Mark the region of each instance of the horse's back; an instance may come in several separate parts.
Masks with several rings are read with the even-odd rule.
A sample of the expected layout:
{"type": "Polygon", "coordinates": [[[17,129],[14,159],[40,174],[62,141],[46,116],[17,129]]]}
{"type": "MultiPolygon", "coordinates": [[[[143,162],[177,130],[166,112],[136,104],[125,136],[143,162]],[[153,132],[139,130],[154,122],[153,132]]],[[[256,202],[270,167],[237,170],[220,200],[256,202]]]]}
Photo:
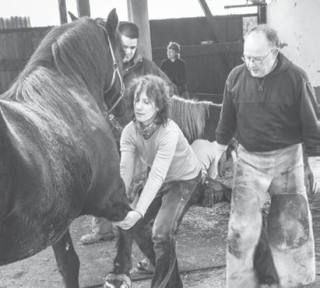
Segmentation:
{"type": "Polygon", "coordinates": [[[197,139],[205,139],[211,141],[215,141],[215,131],[217,127],[220,117],[221,109],[221,105],[213,103],[208,101],[188,100],[183,99],[177,96],[173,96],[171,99],[170,112],[170,118],[176,122],[190,143],[197,139]]]}

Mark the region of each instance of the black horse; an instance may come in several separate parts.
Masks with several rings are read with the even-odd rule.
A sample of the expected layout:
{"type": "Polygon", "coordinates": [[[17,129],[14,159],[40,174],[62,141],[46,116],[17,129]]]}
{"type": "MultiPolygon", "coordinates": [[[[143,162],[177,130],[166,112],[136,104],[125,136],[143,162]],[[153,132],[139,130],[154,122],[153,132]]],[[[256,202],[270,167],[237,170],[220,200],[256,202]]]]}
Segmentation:
{"type": "Polygon", "coordinates": [[[58,267],[67,288],[78,288],[79,261],[69,234],[69,227],[73,220],[81,215],[89,214],[117,221],[124,219],[130,209],[125,190],[119,171],[119,156],[116,143],[108,123],[105,118],[105,110],[115,105],[122,85],[121,75],[117,63],[122,63],[117,33],[118,17],[114,10],[110,12],[106,22],[99,19],[82,18],[74,22],[54,27],[42,41],[25,68],[9,90],[0,96],[0,265],[8,264],[31,256],[49,246],[53,247],[58,267]]]}

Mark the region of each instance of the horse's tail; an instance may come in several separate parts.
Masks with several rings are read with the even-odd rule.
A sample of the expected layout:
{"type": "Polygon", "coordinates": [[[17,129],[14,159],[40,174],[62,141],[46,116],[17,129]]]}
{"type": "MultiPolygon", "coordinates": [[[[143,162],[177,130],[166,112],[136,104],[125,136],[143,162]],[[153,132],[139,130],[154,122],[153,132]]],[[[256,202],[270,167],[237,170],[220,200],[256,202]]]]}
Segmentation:
{"type": "MultiPolygon", "coordinates": [[[[3,115],[3,111],[1,105],[1,100],[0,102],[0,200],[1,198],[0,205],[0,232],[1,230],[1,225],[2,221],[10,209],[10,193],[12,185],[12,161],[10,161],[11,156],[12,152],[10,148],[11,146],[11,142],[8,136],[8,131],[7,124],[5,120],[3,115]]],[[[1,245],[1,238],[0,243],[1,245]]]]}

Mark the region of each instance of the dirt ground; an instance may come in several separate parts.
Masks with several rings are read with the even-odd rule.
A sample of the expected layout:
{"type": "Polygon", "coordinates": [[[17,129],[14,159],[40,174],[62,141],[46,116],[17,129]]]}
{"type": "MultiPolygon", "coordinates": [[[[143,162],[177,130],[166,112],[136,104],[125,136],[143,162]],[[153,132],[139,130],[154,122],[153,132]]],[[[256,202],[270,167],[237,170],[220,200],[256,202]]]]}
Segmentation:
{"type": "MultiPolygon", "coordinates": [[[[230,212],[230,204],[225,202],[217,204],[212,208],[192,207],[186,215],[180,227],[177,243],[177,249],[179,265],[185,285],[185,287],[224,287],[225,247],[226,230],[229,212],[230,212]],[[212,286],[212,281],[211,277],[215,278],[215,282],[221,282],[221,284],[212,286]],[[205,283],[210,275],[208,285],[205,283]]],[[[57,269],[53,253],[50,246],[49,248],[30,258],[5,266],[0,267],[0,288],[14,288],[18,287],[33,288],[48,288],[63,287],[62,279],[57,269]]],[[[114,258],[116,250],[116,240],[108,242],[101,242],[95,245],[83,246],[78,243],[80,237],[86,233],[90,232],[91,226],[91,217],[85,216],[75,220],[71,227],[71,232],[75,247],[81,262],[80,279],[80,283],[81,287],[100,287],[106,274],[112,269],[112,262],[114,258]]],[[[134,280],[133,284],[133,288],[138,288],[149,287],[150,283],[150,275],[133,271],[132,276],[134,280]]],[[[144,257],[135,245],[134,245],[133,254],[134,267],[144,257]]]]}
{"type": "MultiPolygon", "coordinates": [[[[180,227],[177,242],[178,259],[182,277],[185,288],[220,288],[225,287],[225,256],[227,225],[230,209],[230,204],[225,202],[217,204],[212,208],[192,207],[186,215],[180,227]]],[[[49,248],[32,257],[9,265],[0,267],[0,288],[14,288],[18,287],[31,288],[48,288],[63,287],[61,276],[57,270],[52,249],[49,248]]],[[[79,245],[78,241],[83,234],[90,232],[91,218],[86,216],[75,220],[71,227],[71,232],[77,252],[81,261],[80,280],[81,287],[102,287],[104,277],[112,268],[112,263],[116,250],[115,245],[117,241],[103,242],[88,246],[79,245]]],[[[317,282],[320,287],[320,190],[311,205],[313,214],[317,257],[317,282]]],[[[133,272],[133,288],[145,288],[150,287],[150,275],[133,272]]],[[[134,265],[144,257],[135,246],[133,252],[134,265]]]]}

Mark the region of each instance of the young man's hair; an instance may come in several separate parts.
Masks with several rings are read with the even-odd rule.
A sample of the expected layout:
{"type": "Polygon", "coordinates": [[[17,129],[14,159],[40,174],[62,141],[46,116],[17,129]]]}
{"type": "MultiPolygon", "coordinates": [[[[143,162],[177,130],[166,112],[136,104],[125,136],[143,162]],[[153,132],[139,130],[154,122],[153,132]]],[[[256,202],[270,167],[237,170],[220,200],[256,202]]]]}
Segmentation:
{"type": "Polygon", "coordinates": [[[135,96],[135,94],[137,98],[141,92],[144,91],[149,99],[154,103],[158,110],[155,120],[155,124],[161,125],[167,123],[169,117],[170,105],[170,88],[167,82],[160,77],[153,75],[149,74],[144,76],[139,77],[132,80],[129,86],[126,90],[127,96],[131,98],[133,104],[135,96]]]}
{"type": "Polygon", "coordinates": [[[121,34],[131,39],[138,39],[139,37],[139,29],[137,25],[131,22],[125,21],[119,23],[118,29],[121,34]]]}
{"type": "Polygon", "coordinates": [[[259,33],[263,33],[266,37],[268,41],[272,47],[280,47],[280,39],[279,39],[277,31],[272,28],[266,24],[259,24],[261,25],[254,26],[249,29],[245,35],[244,39],[246,39],[250,34],[254,32],[259,33]]]}

